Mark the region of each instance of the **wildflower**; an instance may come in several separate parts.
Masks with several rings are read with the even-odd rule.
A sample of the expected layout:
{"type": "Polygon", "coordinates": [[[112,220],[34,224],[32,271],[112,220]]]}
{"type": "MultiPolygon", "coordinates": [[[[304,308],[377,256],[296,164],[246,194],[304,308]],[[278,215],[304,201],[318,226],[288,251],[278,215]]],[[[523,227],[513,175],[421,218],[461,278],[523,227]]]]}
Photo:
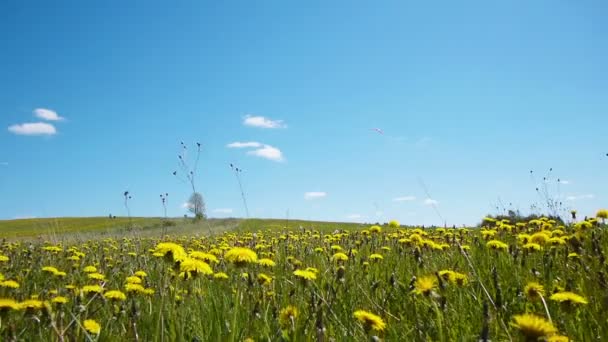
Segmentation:
{"type": "Polygon", "coordinates": [[[191,258],[185,258],[180,264],[180,272],[182,272],[184,278],[190,278],[188,277],[199,275],[197,274],[210,275],[214,273],[211,268],[208,264],[203,261],[191,258]]]}
{"type": "Polygon", "coordinates": [[[304,270],[298,269],[293,272],[294,275],[304,280],[315,280],[317,277],[315,272],[304,270]]]}
{"type": "Polygon", "coordinates": [[[258,264],[265,267],[273,267],[275,266],[275,262],[272,260],[268,258],[263,258],[258,261],[258,264]]]}
{"type": "Polygon", "coordinates": [[[228,279],[229,277],[226,273],[220,272],[216,273],[212,276],[216,279],[228,279]]]}
{"type": "Polygon", "coordinates": [[[4,310],[12,309],[13,310],[18,310],[19,308],[18,304],[15,300],[11,299],[6,299],[2,298],[4,299],[0,299],[0,312],[4,310]]]}
{"type": "Polygon", "coordinates": [[[596,214],[596,218],[604,220],[608,219],[608,209],[599,209],[596,214]]]}
{"type": "Polygon", "coordinates": [[[561,303],[574,304],[588,304],[588,302],[584,297],[572,292],[569,292],[566,291],[562,292],[558,292],[553,294],[548,298],[550,299],[561,303]]]}
{"type": "Polygon", "coordinates": [[[2,255],[0,253],[0,262],[7,262],[11,259],[8,256],[2,255]]]}
{"type": "Polygon", "coordinates": [[[374,253],[369,256],[369,259],[372,260],[376,261],[383,260],[383,256],[380,254],[378,254],[374,253]]]}
{"type": "Polygon", "coordinates": [[[144,278],[147,277],[147,273],[143,271],[139,270],[141,271],[137,271],[133,274],[136,276],[140,278],[144,278]]]}
{"type": "Polygon", "coordinates": [[[154,251],[156,255],[164,257],[175,262],[181,261],[187,257],[187,255],[183,247],[175,243],[168,242],[158,243],[154,251]]]}
{"type": "Polygon", "coordinates": [[[24,301],[17,304],[17,309],[20,310],[40,310],[44,308],[45,307],[45,303],[39,300],[34,299],[30,299],[24,301]]]}
{"type": "Polygon", "coordinates": [[[391,220],[390,222],[389,220],[388,226],[391,228],[399,228],[400,226],[400,225],[399,221],[395,220],[391,220]]]}
{"type": "Polygon", "coordinates": [[[214,263],[219,263],[219,261],[217,257],[213,254],[197,251],[193,251],[188,255],[192,258],[201,260],[206,262],[209,263],[213,262],[214,263]]]}
{"type": "Polygon", "coordinates": [[[107,291],[104,295],[105,298],[108,299],[118,301],[122,301],[126,300],[126,295],[122,292],[118,290],[110,290],[112,291],[107,291]]]}
{"type": "Polygon", "coordinates": [[[95,293],[101,293],[103,292],[103,288],[99,285],[87,285],[82,287],[82,292],[86,294],[95,293]]]}
{"type": "Polygon", "coordinates": [[[57,304],[66,304],[68,301],[69,300],[65,297],[61,296],[57,296],[53,298],[52,298],[51,302],[57,304]]]}
{"type": "Polygon", "coordinates": [[[279,314],[279,321],[280,325],[284,328],[289,326],[290,325],[294,322],[297,317],[299,313],[297,308],[293,306],[289,305],[281,310],[279,314]]]}
{"type": "Polygon", "coordinates": [[[374,225],[370,227],[369,231],[372,233],[379,233],[383,230],[382,229],[381,227],[377,225],[374,225]]]}
{"type": "Polygon", "coordinates": [[[553,325],[553,324],[541,317],[531,314],[513,315],[513,322],[509,323],[516,328],[525,336],[525,338],[531,341],[536,341],[541,338],[550,336],[557,333],[557,329],[553,325]]]}
{"type": "Polygon", "coordinates": [[[422,294],[426,296],[428,296],[436,286],[437,284],[437,280],[435,276],[429,275],[431,276],[427,276],[416,279],[415,283],[414,284],[414,290],[413,292],[417,294],[422,294]]]}
{"type": "Polygon", "coordinates": [[[50,266],[45,266],[47,267],[43,267],[42,270],[43,272],[47,272],[53,274],[57,273],[58,272],[59,272],[57,268],[50,266]]]}
{"type": "Polygon", "coordinates": [[[524,245],[523,248],[528,251],[538,251],[542,250],[542,248],[540,244],[530,242],[524,245]]]}
{"type": "Polygon", "coordinates": [[[570,340],[567,336],[559,335],[552,335],[546,339],[546,342],[569,342],[570,340]]]}
{"type": "Polygon", "coordinates": [[[234,247],[226,252],[224,258],[230,262],[238,266],[241,266],[247,263],[253,263],[257,262],[257,254],[252,250],[248,248],[238,247],[234,247]]]}
{"type": "Polygon", "coordinates": [[[581,258],[580,257],[580,255],[574,252],[572,252],[568,254],[568,258],[577,259],[581,258]]]}
{"type": "Polygon", "coordinates": [[[145,288],[143,292],[141,292],[145,295],[153,295],[155,292],[155,290],[151,288],[145,288]]]}
{"type": "Polygon", "coordinates": [[[509,246],[505,243],[501,241],[497,240],[491,240],[485,245],[489,248],[496,250],[507,250],[509,246]]]}
{"type": "Polygon", "coordinates": [[[145,291],[144,287],[140,284],[132,283],[128,283],[125,285],[125,289],[127,293],[134,292],[142,293],[145,291]]]}
{"type": "Polygon", "coordinates": [[[259,284],[262,285],[271,285],[273,278],[263,273],[260,273],[257,278],[259,284]]]}
{"type": "Polygon", "coordinates": [[[443,270],[438,272],[438,275],[445,280],[457,285],[462,286],[466,285],[468,282],[468,277],[464,274],[449,270],[443,270]]]}
{"type": "Polygon", "coordinates": [[[136,276],[130,276],[126,278],[126,283],[131,284],[141,284],[142,282],[141,278],[140,278],[136,276]]]}
{"type": "Polygon", "coordinates": [[[86,273],[95,273],[97,272],[97,268],[94,266],[88,266],[84,267],[83,271],[86,273]]]}
{"type": "Polygon", "coordinates": [[[531,300],[536,300],[544,296],[544,287],[540,284],[536,282],[528,282],[524,288],[524,293],[530,301],[531,300]]]}
{"type": "Polygon", "coordinates": [[[96,280],[103,281],[105,280],[105,275],[96,272],[94,273],[90,273],[88,274],[88,278],[96,280]]]}
{"type": "Polygon", "coordinates": [[[366,311],[362,310],[358,310],[353,313],[354,318],[358,320],[363,326],[366,331],[372,330],[379,331],[379,332],[384,331],[386,327],[386,323],[382,319],[382,318],[376,315],[366,311]]]}
{"type": "Polygon", "coordinates": [[[3,287],[11,288],[15,289],[20,287],[20,284],[17,282],[13,280],[7,280],[0,282],[0,286],[3,287]]]}
{"type": "Polygon", "coordinates": [[[340,262],[341,261],[346,261],[348,260],[348,256],[345,253],[339,252],[337,253],[336,253],[332,256],[332,260],[340,262]]]}
{"type": "Polygon", "coordinates": [[[539,231],[541,232],[534,233],[530,238],[530,242],[542,245],[546,243],[550,238],[550,233],[549,233],[545,231],[539,231]]]}
{"type": "Polygon", "coordinates": [[[99,335],[101,328],[100,324],[96,322],[97,321],[90,319],[88,319],[83,322],[83,325],[86,331],[90,333],[95,335],[99,335]]]}

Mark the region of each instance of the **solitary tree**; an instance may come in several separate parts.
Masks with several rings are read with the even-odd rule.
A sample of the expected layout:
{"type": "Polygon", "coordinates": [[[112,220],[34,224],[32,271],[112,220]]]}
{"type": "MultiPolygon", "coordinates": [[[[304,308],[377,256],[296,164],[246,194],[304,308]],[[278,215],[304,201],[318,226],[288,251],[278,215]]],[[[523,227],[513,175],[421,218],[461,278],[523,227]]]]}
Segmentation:
{"type": "Polygon", "coordinates": [[[206,217],[206,210],[205,203],[203,197],[200,193],[196,192],[194,192],[190,197],[187,204],[188,210],[194,214],[196,219],[205,219],[206,217]]]}

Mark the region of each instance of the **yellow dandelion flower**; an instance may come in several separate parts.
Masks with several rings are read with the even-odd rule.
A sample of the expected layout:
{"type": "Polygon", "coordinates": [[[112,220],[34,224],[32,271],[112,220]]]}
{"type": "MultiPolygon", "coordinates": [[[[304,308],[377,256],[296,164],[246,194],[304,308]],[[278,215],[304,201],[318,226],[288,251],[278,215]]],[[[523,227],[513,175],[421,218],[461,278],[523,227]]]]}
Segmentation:
{"type": "Polygon", "coordinates": [[[145,295],[153,295],[155,292],[155,290],[151,288],[146,288],[142,293],[145,295]]]}
{"type": "Polygon", "coordinates": [[[290,326],[292,323],[297,317],[299,313],[297,308],[293,306],[290,305],[280,310],[279,317],[279,322],[281,326],[285,328],[286,327],[290,326]]]}
{"type": "Polygon", "coordinates": [[[135,272],[134,275],[140,278],[144,278],[147,277],[147,273],[144,271],[140,271],[142,270],[135,272]]]}
{"type": "Polygon", "coordinates": [[[194,252],[190,252],[189,256],[192,258],[197,259],[204,261],[208,263],[219,263],[218,257],[213,254],[199,251],[192,251],[194,252]]]}
{"type": "Polygon", "coordinates": [[[362,310],[356,310],[353,315],[357,321],[361,323],[366,331],[373,330],[381,332],[385,330],[386,324],[382,319],[382,318],[376,315],[366,311],[362,310]]]}
{"type": "Polygon", "coordinates": [[[158,244],[154,250],[154,253],[163,257],[165,257],[176,262],[184,260],[187,256],[187,255],[183,247],[175,243],[169,242],[163,242],[158,244]]]}
{"type": "Polygon", "coordinates": [[[86,273],[95,273],[97,272],[97,268],[94,266],[88,266],[84,267],[83,271],[86,273]]]}
{"type": "Polygon", "coordinates": [[[11,288],[15,289],[20,287],[20,284],[17,282],[13,280],[7,280],[0,282],[0,286],[3,287],[11,288]]]}
{"type": "Polygon", "coordinates": [[[57,296],[53,298],[52,298],[51,302],[57,304],[66,304],[68,301],[69,300],[65,297],[61,296],[57,296]]]}
{"type": "Polygon", "coordinates": [[[558,292],[553,294],[548,298],[550,299],[561,303],[574,304],[588,304],[588,301],[582,296],[572,292],[565,291],[563,292],[558,292]]]}
{"type": "Polygon", "coordinates": [[[508,250],[508,244],[498,240],[490,240],[486,245],[487,247],[492,249],[495,250],[504,250],[504,251],[508,250]]]}
{"type": "Polygon", "coordinates": [[[436,286],[437,284],[437,280],[435,276],[429,275],[430,276],[425,276],[417,279],[414,283],[414,288],[413,292],[417,294],[422,294],[426,296],[430,295],[430,294],[436,286]]]}
{"type": "Polygon", "coordinates": [[[101,325],[97,322],[96,321],[91,319],[88,319],[83,322],[84,329],[88,332],[95,335],[99,335],[99,334],[101,330],[101,325]]]}
{"type": "Polygon", "coordinates": [[[538,251],[542,250],[542,248],[540,244],[531,242],[524,245],[523,248],[528,251],[538,251]]]}
{"type": "Polygon", "coordinates": [[[216,273],[212,276],[216,279],[228,279],[229,277],[226,273],[222,272],[217,272],[219,273],[216,273]]]}
{"type": "Polygon", "coordinates": [[[553,335],[557,333],[557,329],[553,325],[553,324],[541,317],[531,314],[513,315],[513,322],[509,323],[514,327],[517,328],[527,340],[536,341],[543,337],[547,337],[553,335]]]}
{"type": "Polygon", "coordinates": [[[26,300],[22,302],[18,303],[17,309],[22,310],[40,310],[44,308],[45,307],[45,303],[39,300],[33,299],[29,299],[31,300],[26,300]]]}
{"type": "Polygon", "coordinates": [[[180,264],[180,272],[183,272],[185,278],[198,275],[198,274],[209,275],[213,274],[211,267],[205,262],[197,259],[189,258],[185,258],[180,264]]]}
{"type": "Polygon", "coordinates": [[[382,255],[380,254],[374,253],[369,256],[369,259],[372,260],[377,261],[382,260],[384,259],[382,255]]]}
{"type": "Polygon", "coordinates": [[[276,265],[274,261],[268,258],[263,258],[258,261],[258,264],[265,267],[274,267],[276,265]]]}
{"type": "Polygon", "coordinates": [[[128,283],[125,285],[125,289],[127,293],[135,292],[142,293],[145,291],[144,287],[140,284],[132,283],[128,283]]]}
{"type": "Polygon", "coordinates": [[[317,277],[316,273],[311,271],[304,270],[298,269],[293,272],[294,275],[304,280],[315,280],[317,277]]]}
{"type": "Polygon", "coordinates": [[[103,288],[99,285],[87,285],[82,287],[82,292],[86,294],[97,293],[101,293],[103,292],[103,288]]]}
{"type": "Polygon", "coordinates": [[[536,282],[528,282],[524,288],[524,293],[529,300],[536,300],[543,296],[544,296],[545,292],[544,291],[544,287],[540,284],[536,282]]]}
{"type": "Polygon", "coordinates": [[[3,298],[1,299],[0,300],[0,311],[5,310],[10,310],[8,309],[14,310],[18,310],[19,308],[18,302],[14,301],[16,300],[3,298]]]}
{"type": "Polygon", "coordinates": [[[253,263],[257,262],[257,254],[252,250],[248,248],[240,247],[234,247],[228,250],[224,256],[225,259],[234,264],[238,266],[241,266],[247,263],[253,263]]]}
{"type": "Polygon", "coordinates": [[[94,273],[89,273],[87,276],[88,278],[96,280],[103,281],[105,280],[105,275],[96,272],[94,273]]]}
{"type": "Polygon", "coordinates": [[[116,301],[122,301],[126,300],[126,295],[122,292],[118,290],[110,290],[112,291],[107,291],[104,295],[105,298],[108,299],[116,301]]]}
{"type": "Polygon", "coordinates": [[[391,220],[390,222],[389,220],[388,226],[391,228],[399,228],[400,226],[400,222],[396,220],[391,220]]]}
{"type": "Polygon", "coordinates": [[[7,262],[11,259],[8,256],[2,255],[0,253],[0,262],[7,262]]]}
{"type": "Polygon", "coordinates": [[[374,225],[370,227],[369,231],[372,233],[379,233],[383,230],[382,229],[381,227],[377,225],[374,225]]]}
{"type": "Polygon", "coordinates": [[[141,284],[142,282],[141,278],[140,278],[136,276],[130,276],[126,278],[126,283],[131,284],[141,284]]]}
{"type": "Polygon", "coordinates": [[[270,285],[272,282],[273,278],[263,273],[260,273],[257,278],[259,284],[262,285],[270,285]]]}
{"type": "Polygon", "coordinates": [[[345,253],[339,252],[337,253],[336,253],[332,256],[332,260],[339,262],[342,261],[346,261],[348,260],[348,256],[345,253]]]}
{"type": "Polygon", "coordinates": [[[567,336],[559,335],[552,335],[546,339],[546,342],[569,342],[570,340],[567,336]]]}

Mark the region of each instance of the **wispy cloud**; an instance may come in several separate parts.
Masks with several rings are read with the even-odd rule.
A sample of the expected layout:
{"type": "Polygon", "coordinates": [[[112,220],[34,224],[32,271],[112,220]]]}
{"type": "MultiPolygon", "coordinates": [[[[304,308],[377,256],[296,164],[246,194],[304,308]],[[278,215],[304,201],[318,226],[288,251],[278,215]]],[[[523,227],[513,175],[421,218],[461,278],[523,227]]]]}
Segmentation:
{"type": "Polygon", "coordinates": [[[568,185],[572,183],[568,180],[558,180],[558,183],[565,185],[568,185]]]}
{"type": "Polygon", "coordinates": [[[26,135],[30,136],[43,135],[53,135],[57,133],[56,127],[51,124],[42,122],[38,122],[34,123],[28,123],[18,124],[12,125],[8,127],[9,132],[13,133],[17,135],[26,135]]]}
{"type": "Polygon", "coordinates": [[[264,145],[263,147],[250,151],[247,152],[247,154],[255,156],[278,162],[280,162],[284,161],[284,158],[282,153],[281,150],[275,147],[268,145],[264,145]]]}
{"type": "Polygon", "coordinates": [[[239,141],[228,144],[227,145],[228,148],[249,148],[253,150],[248,151],[247,154],[259,157],[278,162],[281,162],[285,160],[282,152],[280,149],[273,146],[254,141],[248,142],[237,142],[239,141]]]}
{"type": "Polygon", "coordinates": [[[233,209],[229,208],[218,208],[213,210],[213,213],[225,214],[229,214],[233,212],[233,209]]]}
{"type": "Polygon", "coordinates": [[[251,142],[234,142],[227,145],[228,148],[255,148],[262,147],[263,144],[253,141],[251,142]]]}
{"type": "Polygon", "coordinates": [[[306,192],[304,195],[304,199],[308,200],[312,200],[317,199],[324,198],[328,195],[327,194],[326,192],[315,191],[313,192],[306,192]]]}
{"type": "Polygon", "coordinates": [[[26,216],[15,216],[14,218],[15,220],[26,219],[34,219],[38,217],[34,216],[30,216],[24,215],[26,216]]]}
{"type": "Polygon", "coordinates": [[[403,196],[394,198],[393,201],[398,202],[408,201],[412,201],[416,200],[416,197],[414,196],[409,195],[407,196],[403,196]]]}
{"type": "Polygon", "coordinates": [[[584,194],[582,195],[571,195],[566,197],[566,200],[571,201],[583,200],[587,199],[591,199],[595,198],[595,195],[593,194],[584,194]]]}
{"type": "Polygon", "coordinates": [[[423,201],[423,203],[426,205],[431,206],[438,205],[439,203],[438,201],[430,198],[428,198],[423,201]]]}
{"type": "Polygon", "coordinates": [[[55,111],[48,109],[42,108],[38,108],[34,110],[34,112],[35,116],[42,119],[50,121],[60,121],[64,120],[64,118],[60,116],[55,111]]]}
{"type": "Polygon", "coordinates": [[[261,116],[246,115],[243,122],[244,125],[248,126],[273,129],[280,128],[285,128],[287,127],[282,120],[274,120],[261,116]]]}

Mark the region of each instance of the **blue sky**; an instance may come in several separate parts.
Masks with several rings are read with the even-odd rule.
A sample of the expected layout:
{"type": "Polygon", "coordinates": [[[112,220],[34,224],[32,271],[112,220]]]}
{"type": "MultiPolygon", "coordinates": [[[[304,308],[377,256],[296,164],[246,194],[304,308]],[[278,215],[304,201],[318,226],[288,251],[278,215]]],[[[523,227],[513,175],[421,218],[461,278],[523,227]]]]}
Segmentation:
{"type": "Polygon", "coordinates": [[[238,185],[228,165],[232,162],[245,170],[241,176],[252,216],[307,219],[372,222],[396,219],[409,224],[443,224],[435,208],[448,224],[474,224],[484,215],[510,205],[525,212],[541,199],[535,190],[552,167],[547,184],[549,195],[585,215],[608,205],[608,62],[608,4],[604,1],[464,1],[460,2],[278,1],[189,1],[171,2],[135,1],[3,1],[0,7],[0,218],[28,217],[125,215],[121,192],[130,190],[133,216],[162,216],[159,194],[169,192],[169,215],[182,216],[190,188],[170,175],[177,167],[180,141],[203,144],[197,182],[212,217],[245,216],[238,185]],[[237,141],[250,147],[227,147],[237,141]],[[384,135],[370,129],[382,128],[384,135]]]}

